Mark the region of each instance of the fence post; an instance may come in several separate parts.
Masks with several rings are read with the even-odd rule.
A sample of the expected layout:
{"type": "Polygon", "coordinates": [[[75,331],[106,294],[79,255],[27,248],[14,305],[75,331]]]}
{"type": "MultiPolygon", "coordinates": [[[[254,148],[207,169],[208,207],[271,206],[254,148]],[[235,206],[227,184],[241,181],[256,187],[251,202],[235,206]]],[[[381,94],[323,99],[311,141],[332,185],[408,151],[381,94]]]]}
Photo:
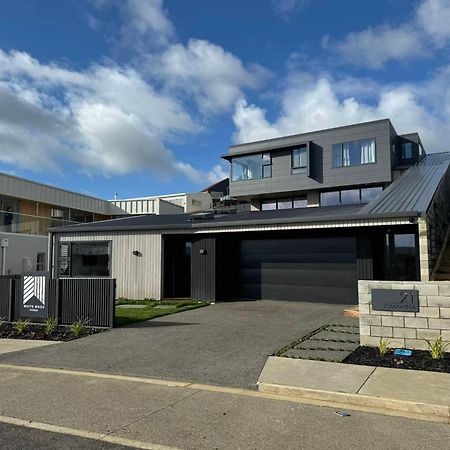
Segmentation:
{"type": "Polygon", "coordinates": [[[9,281],[10,281],[9,286],[10,293],[9,294],[9,308],[8,312],[9,316],[8,318],[9,322],[13,322],[14,320],[14,314],[15,294],[15,280],[11,278],[9,281]]]}
{"type": "Polygon", "coordinates": [[[55,303],[55,317],[56,325],[59,325],[60,321],[60,281],[62,281],[58,278],[56,283],[55,296],[56,296],[55,303]]]}
{"type": "Polygon", "coordinates": [[[114,279],[110,280],[110,287],[109,291],[110,299],[110,314],[109,318],[110,326],[112,329],[114,327],[115,311],[115,297],[116,285],[116,281],[117,280],[114,279]]]}

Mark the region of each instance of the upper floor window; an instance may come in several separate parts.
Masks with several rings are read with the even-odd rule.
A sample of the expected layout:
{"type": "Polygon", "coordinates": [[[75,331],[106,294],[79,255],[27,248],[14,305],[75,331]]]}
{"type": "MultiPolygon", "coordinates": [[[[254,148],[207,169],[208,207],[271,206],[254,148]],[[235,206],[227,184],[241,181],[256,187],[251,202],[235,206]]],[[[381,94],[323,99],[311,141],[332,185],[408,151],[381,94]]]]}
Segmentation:
{"type": "Polygon", "coordinates": [[[269,178],[272,176],[272,162],[270,153],[262,153],[264,154],[249,155],[238,157],[232,159],[232,181],[239,181],[256,179],[269,178]]]}
{"type": "Polygon", "coordinates": [[[376,163],[376,152],[375,139],[365,139],[367,140],[362,140],[343,143],[333,145],[333,168],[342,167],[353,166],[372,163],[376,163]]]}
{"type": "Polygon", "coordinates": [[[404,160],[408,160],[413,158],[412,142],[404,142],[402,146],[402,159],[404,160]]]}
{"type": "Polygon", "coordinates": [[[292,150],[292,174],[304,173],[308,165],[308,151],[306,147],[306,146],[298,148],[292,150]]]}
{"type": "Polygon", "coordinates": [[[320,195],[320,206],[333,206],[342,205],[363,204],[368,203],[374,199],[378,195],[382,192],[383,188],[378,186],[376,187],[372,187],[357,189],[351,189],[336,191],[322,192],[320,195]]]}
{"type": "Polygon", "coordinates": [[[297,198],[279,199],[275,199],[265,200],[261,201],[261,210],[291,209],[296,208],[303,208],[307,207],[307,201],[306,197],[301,197],[297,198]]]}

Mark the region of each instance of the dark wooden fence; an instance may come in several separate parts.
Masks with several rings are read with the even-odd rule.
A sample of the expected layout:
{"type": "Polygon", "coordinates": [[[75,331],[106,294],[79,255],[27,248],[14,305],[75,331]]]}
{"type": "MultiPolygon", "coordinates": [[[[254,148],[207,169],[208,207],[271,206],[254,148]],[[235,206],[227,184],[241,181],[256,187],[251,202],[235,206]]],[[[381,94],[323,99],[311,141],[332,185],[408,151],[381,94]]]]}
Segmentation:
{"type": "MultiPolygon", "coordinates": [[[[115,279],[51,279],[49,283],[48,300],[48,317],[55,317],[59,324],[68,325],[80,319],[87,321],[89,326],[102,327],[113,327],[115,311],[115,279]]],[[[29,319],[25,316],[21,316],[21,278],[17,275],[0,276],[0,318],[10,321],[15,321],[21,319],[29,319]]],[[[29,320],[38,323],[46,320],[34,317],[29,320]]]]}

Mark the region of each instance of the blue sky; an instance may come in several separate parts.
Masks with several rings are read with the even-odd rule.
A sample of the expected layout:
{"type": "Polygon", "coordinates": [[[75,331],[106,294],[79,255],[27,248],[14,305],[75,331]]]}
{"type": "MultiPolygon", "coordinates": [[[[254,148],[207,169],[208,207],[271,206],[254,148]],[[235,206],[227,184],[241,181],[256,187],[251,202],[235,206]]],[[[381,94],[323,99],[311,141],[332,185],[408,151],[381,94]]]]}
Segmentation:
{"type": "Polygon", "coordinates": [[[231,144],[388,117],[400,133],[419,130],[428,152],[449,150],[450,120],[450,0],[380,0],[376,2],[317,0],[255,0],[218,2],[207,0],[3,0],[0,18],[0,171],[110,199],[117,191],[121,198],[198,190],[225,175],[229,168],[220,158],[231,144]]]}

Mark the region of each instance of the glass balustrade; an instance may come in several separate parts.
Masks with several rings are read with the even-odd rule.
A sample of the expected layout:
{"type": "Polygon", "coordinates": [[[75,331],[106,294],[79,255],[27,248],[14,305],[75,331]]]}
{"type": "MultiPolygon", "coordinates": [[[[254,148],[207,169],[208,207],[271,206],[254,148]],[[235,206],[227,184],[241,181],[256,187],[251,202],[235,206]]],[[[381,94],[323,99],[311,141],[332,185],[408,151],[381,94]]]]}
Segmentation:
{"type": "Polygon", "coordinates": [[[37,216],[30,215],[0,210],[0,232],[15,233],[47,236],[49,228],[74,224],[79,222],[70,221],[61,219],[37,216]]]}

